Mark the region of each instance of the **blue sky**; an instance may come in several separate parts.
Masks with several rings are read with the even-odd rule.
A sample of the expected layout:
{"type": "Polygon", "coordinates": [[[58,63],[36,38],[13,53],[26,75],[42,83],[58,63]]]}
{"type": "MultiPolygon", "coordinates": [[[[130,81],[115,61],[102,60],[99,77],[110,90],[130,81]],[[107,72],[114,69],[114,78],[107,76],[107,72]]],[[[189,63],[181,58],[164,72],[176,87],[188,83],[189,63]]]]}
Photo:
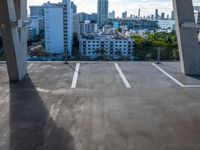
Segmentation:
{"type": "MultiPolygon", "coordinates": [[[[169,15],[172,9],[172,0],[109,0],[109,11],[115,10],[117,15],[117,16],[121,16],[121,13],[127,10],[128,11],[128,15],[133,14],[137,14],[139,7],[141,10],[141,15],[154,14],[154,11],[156,8],[159,9],[160,13],[162,12],[166,12],[169,15]]],[[[97,0],[73,0],[78,7],[78,12],[86,12],[90,13],[92,12],[96,12],[97,8],[97,0]]],[[[37,5],[44,4],[42,3],[49,1],[47,0],[28,0],[28,5],[37,5]]],[[[62,0],[48,0],[51,2],[59,2],[62,0]]],[[[194,3],[199,4],[200,2],[200,0],[193,0],[194,3]]]]}

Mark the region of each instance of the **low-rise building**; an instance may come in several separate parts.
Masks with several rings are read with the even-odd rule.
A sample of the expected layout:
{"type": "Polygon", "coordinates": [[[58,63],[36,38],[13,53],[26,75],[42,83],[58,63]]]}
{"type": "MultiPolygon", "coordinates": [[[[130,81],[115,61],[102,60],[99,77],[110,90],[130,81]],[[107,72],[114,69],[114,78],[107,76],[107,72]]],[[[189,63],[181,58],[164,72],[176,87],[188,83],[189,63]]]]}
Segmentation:
{"type": "Polygon", "coordinates": [[[125,59],[123,58],[129,59],[133,59],[134,43],[135,42],[131,39],[127,37],[122,36],[118,34],[112,34],[114,35],[106,34],[105,34],[101,33],[103,34],[93,36],[89,36],[81,37],[80,40],[80,52],[83,57],[92,60],[104,57],[105,58],[110,60],[121,59],[125,59]]]}
{"type": "Polygon", "coordinates": [[[94,23],[89,20],[87,20],[83,23],[80,23],[80,34],[82,35],[93,34],[97,33],[98,29],[98,27],[97,23],[94,23]]]}

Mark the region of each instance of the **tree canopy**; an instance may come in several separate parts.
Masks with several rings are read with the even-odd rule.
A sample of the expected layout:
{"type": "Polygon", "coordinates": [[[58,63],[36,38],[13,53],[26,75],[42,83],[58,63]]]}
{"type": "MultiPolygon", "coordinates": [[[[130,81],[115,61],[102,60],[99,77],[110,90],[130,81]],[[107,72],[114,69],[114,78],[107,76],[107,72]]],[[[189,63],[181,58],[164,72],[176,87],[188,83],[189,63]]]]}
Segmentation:
{"type": "Polygon", "coordinates": [[[164,32],[159,32],[161,33],[154,33],[142,36],[138,35],[137,35],[131,37],[135,40],[135,50],[134,55],[137,61],[138,60],[156,60],[157,56],[157,51],[159,47],[161,51],[161,60],[178,60],[179,56],[178,51],[177,41],[176,34],[175,32],[168,33],[164,32]]]}

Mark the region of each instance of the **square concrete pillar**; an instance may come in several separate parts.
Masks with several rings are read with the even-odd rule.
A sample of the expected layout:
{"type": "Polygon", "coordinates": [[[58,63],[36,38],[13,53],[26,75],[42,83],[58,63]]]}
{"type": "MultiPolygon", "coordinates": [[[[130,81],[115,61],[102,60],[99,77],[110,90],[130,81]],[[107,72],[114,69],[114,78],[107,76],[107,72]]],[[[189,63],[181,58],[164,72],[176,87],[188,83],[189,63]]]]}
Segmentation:
{"type": "Polygon", "coordinates": [[[196,28],[195,23],[193,5],[192,0],[173,0],[173,3],[176,21],[176,29],[178,41],[179,50],[180,56],[181,68],[183,73],[187,75],[200,75],[200,46],[198,42],[198,37],[196,28]]]}
{"type": "Polygon", "coordinates": [[[6,55],[6,60],[8,71],[8,73],[10,81],[18,81],[20,80],[26,75],[27,71],[27,29],[23,24],[22,22],[27,19],[27,8],[26,0],[1,0],[0,9],[0,27],[2,35],[3,43],[6,55]]]}

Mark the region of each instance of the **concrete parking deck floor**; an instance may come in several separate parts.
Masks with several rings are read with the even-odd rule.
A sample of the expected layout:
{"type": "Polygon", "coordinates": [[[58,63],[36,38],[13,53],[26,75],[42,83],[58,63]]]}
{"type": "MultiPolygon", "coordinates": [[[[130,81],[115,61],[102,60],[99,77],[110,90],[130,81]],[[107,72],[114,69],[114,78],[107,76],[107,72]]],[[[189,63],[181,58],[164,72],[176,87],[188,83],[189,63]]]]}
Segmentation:
{"type": "MultiPolygon", "coordinates": [[[[62,63],[50,62],[37,62],[29,64],[29,73],[21,83],[9,84],[5,64],[0,63],[0,150],[200,150],[200,87],[181,87],[149,62],[117,62],[126,80],[130,84],[131,88],[127,88],[113,62],[81,62],[79,70],[76,69],[76,62],[71,62],[69,66],[62,63]],[[72,89],[71,87],[75,69],[77,72],[78,78],[76,84],[76,88],[72,89]]],[[[167,62],[157,66],[167,72],[184,85],[200,85],[199,77],[188,77],[181,74],[178,63],[167,62]]]]}

